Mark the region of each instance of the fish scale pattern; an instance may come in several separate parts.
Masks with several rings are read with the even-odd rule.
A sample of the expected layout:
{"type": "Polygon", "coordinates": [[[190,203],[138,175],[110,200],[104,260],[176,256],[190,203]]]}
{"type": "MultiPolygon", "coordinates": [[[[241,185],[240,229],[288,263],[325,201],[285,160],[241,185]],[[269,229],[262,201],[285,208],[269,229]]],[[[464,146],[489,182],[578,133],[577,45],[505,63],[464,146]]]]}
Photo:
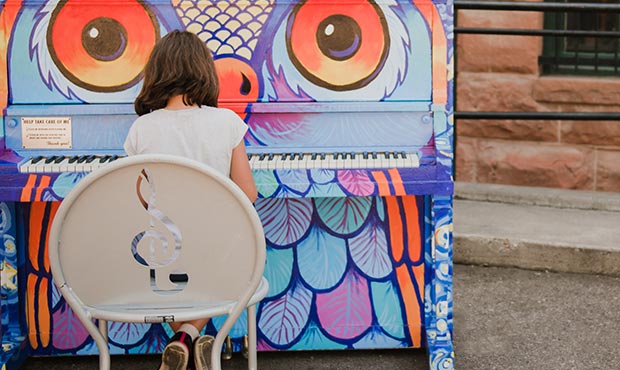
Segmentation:
{"type": "Polygon", "coordinates": [[[224,1],[212,2],[202,1],[176,0],[172,3],[178,16],[187,30],[196,33],[207,45],[215,55],[235,55],[250,60],[259,38],[260,32],[272,9],[274,1],[224,1]]]}

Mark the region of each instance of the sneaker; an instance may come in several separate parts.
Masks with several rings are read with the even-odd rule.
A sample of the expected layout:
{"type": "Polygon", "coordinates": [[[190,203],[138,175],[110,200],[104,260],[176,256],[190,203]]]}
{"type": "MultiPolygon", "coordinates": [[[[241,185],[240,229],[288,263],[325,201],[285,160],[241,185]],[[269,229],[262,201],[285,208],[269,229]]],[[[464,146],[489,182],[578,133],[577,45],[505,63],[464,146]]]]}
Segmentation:
{"type": "Polygon", "coordinates": [[[184,332],[177,332],[171,337],[162,354],[162,362],[159,370],[186,370],[187,367],[190,360],[190,351],[192,347],[192,341],[190,336],[184,332]]]}
{"type": "Polygon", "coordinates": [[[209,335],[204,335],[197,338],[194,342],[194,362],[196,370],[211,370],[211,352],[214,341],[214,337],[209,335]]]}

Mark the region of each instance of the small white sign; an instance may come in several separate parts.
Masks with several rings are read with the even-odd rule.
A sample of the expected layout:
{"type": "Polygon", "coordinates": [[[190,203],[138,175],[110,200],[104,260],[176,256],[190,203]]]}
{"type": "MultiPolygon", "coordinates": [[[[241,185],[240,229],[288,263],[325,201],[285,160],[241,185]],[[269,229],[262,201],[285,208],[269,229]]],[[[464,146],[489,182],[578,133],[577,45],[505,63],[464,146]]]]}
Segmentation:
{"type": "Polygon", "coordinates": [[[21,117],[22,131],[22,147],[25,149],[72,149],[72,132],[71,117],[21,117]]]}

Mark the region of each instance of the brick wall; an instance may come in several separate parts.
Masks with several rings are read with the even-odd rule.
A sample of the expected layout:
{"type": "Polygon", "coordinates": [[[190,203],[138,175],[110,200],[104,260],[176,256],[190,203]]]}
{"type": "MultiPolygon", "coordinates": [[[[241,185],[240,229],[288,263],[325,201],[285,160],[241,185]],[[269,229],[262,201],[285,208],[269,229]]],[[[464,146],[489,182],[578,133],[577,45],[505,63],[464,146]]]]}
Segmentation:
{"type": "MultiPolygon", "coordinates": [[[[456,158],[456,181],[534,186],[587,190],[620,192],[620,121],[591,121],[465,120],[457,120],[456,158]]],[[[538,57],[542,51],[542,38],[537,36],[460,35],[457,40],[456,111],[543,111],[582,112],[611,111],[620,112],[620,78],[564,76],[539,76],[538,57]]],[[[514,12],[459,10],[456,25],[463,27],[542,29],[543,16],[541,12],[514,12]]]]}

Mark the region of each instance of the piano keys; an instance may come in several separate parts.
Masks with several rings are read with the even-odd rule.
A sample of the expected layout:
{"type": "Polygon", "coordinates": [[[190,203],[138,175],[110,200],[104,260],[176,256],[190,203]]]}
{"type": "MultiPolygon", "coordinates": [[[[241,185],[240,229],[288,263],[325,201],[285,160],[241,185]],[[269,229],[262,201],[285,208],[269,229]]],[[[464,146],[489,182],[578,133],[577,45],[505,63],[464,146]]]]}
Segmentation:
{"type": "Polygon", "coordinates": [[[249,155],[250,166],[253,170],[308,169],[351,169],[374,168],[417,168],[419,164],[418,154],[404,151],[396,152],[374,152],[346,152],[324,153],[307,153],[303,152],[278,154],[272,153],[253,154],[249,155]]]}
{"type": "MultiPolygon", "coordinates": [[[[401,151],[387,151],[381,152],[371,151],[357,152],[309,153],[305,152],[291,153],[274,153],[248,154],[251,170],[321,169],[412,168],[419,168],[419,160],[416,153],[401,151]]],[[[85,155],[69,155],[33,156],[19,164],[19,173],[51,173],[74,172],[90,172],[125,156],[119,155],[100,155],[89,154],[85,155]]]]}
{"type": "Polygon", "coordinates": [[[88,155],[62,155],[40,156],[31,157],[19,165],[19,173],[46,173],[79,172],[90,172],[125,156],[115,155],[98,155],[90,154],[88,155]]]}

